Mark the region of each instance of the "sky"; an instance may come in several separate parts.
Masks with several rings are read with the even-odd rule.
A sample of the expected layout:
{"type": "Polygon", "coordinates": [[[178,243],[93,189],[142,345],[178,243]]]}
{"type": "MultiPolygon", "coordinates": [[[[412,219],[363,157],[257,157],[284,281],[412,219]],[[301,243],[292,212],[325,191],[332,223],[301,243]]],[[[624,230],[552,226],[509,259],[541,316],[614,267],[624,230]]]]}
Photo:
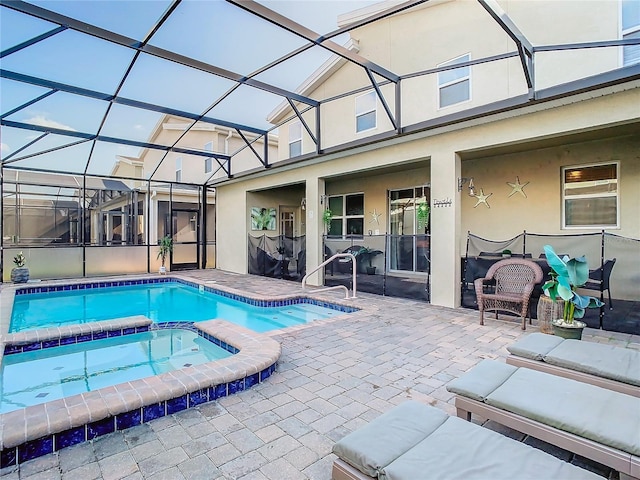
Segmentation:
{"type": "MultiPolygon", "coordinates": [[[[304,40],[226,2],[219,0],[184,0],[152,37],[149,44],[243,75],[249,75],[270,62],[305,44],[304,40]]],[[[119,96],[198,114],[208,111],[207,116],[264,129],[272,127],[265,118],[283,99],[276,95],[243,85],[213,109],[207,109],[236,83],[144,53],[139,57],[126,77],[119,92],[119,96]]],[[[116,92],[134,55],[134,50],[97,39],[68,29],[1,59],[1,69],[108,94],[116,92]]],[[[6,120],[85,133],[102,135],[146,142],[162,114],[115,104],[101,127],[108,104],[103,101],[58,91],[8,116],[6,120]]],[[[137,40],[143,39],[171,4],[163,0],[134,1],[122,0],[49,0],[28,2],[41,7],[137,40]]],[[[139,147],[98,142],[92,151],[90,141],[80,145],[22,159],[12,165],[47,169],[54,165],[63,165],[58,170],[83,172],[90,153],[89,173],[109,174],[117,155],[138,156],[139,147]]],[[[338,15],[376,3],[372,1],[305,0],[265,1],[259,3],[321,34],[336,30],[338,15]]],[[[314,70],[331,56],[325,49],[314,47],[308,51],[254,78],[293,92],[314,70]]],[[[0,50],[5,50],[53,29],[55,25],[0,6],[0,50]]],[[[4,114],[46,93],[51,89],[0,78],[0,111],[4,114]]],[[[40,136],[41,132],[2,126],[0,144],[3,159],[40,136]]],[[[66,136],[50,134],[14,156],[12,160],[78,141],[66,136]]],[[[334,40],[344,44],[349,38],[346,34],[334,40]]]]}

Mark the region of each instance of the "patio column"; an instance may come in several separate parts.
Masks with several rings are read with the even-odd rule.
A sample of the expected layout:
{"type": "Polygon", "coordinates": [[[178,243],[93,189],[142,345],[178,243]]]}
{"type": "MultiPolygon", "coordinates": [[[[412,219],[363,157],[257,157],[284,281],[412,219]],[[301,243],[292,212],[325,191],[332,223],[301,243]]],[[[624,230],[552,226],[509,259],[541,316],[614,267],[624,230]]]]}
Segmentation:
{"type": "Polygon", "coordinates": [[[460,255],[461,233],[461,195],[458,189],[458,179],[461,175],[461,165],[460,158],[454,151],[433,152],[431,156],[431,284],[431,304],[454,308],[460,306],[460,267],[461,259],[460,255]]]}
{"type": "MultiPolygon", "coordinates": [[[[322,222],[322,213],[326,206],[320,202],[325,193],[325,183],[324,179],[313,177],[308,177],[306,181],[306,215],[305,219],[306,225],[306,271],[309,272],[314,268],[324,261],[322,243],[322,236],[324,232],[324,226],[322,222]]],[[[309,277],[308,284],[317,286],[323,284],[323,268],[309,277]]]]}

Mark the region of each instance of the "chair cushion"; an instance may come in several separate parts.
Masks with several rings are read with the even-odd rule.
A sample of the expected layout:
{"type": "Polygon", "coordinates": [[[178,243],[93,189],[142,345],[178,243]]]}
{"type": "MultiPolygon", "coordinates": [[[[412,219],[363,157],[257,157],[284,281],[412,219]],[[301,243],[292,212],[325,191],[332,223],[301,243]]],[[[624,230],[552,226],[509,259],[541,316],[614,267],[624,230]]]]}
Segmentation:
{"type": "Polygon", "coordinates": [[[383,468],[428,436],[449,418],[447,414],[440,410],[415,401],[408,401],[403,403],[375,419],[365,426],[347,435],[333,446],[333,453],[349,464],[365,474],[374,477],[381,473],[383,468]]]}
{"type": "Polygon", "coordinates": [[[485,398],[485,403],[493,406],[600,443],[636,455],[640,455],[640,399],[632,396],[557,376],[525,368],[520,368],[485,398]]]}
{"type": "Polygon", "coordinates": [[[449,417],[437,430],[413,448],[384,468],[384,479],[389,480],[443,479],[451,478],[484,480],[489,479],[528,479],[537,480],[542,478],[603,480],[600,476],[574,466],[539,450],[495,432],[455,417],[449,417]]]}
{"type": "Polygon", "coordinates": [[[448,383],[446,387],[448,391],[457,394],[479,401],[484,401],[486,397],[507,380],[519,368],[508,364],[486,359],[480,362],[473,368],[464,375],[448,383]]]}
{"type": "Polygon", "coordinates": [[[554,365],[615,380],[632,385],[640,386],[640,351],[609,345],[568,339],[564,341],[544,355],[544,362],[554,365]]]}
{"type": "Polygon", "coordinates": [[[511,354],[525,358],[535,360],[543,360],[544,356],[564,341],[562,338],[556,336],[539,333],[533,333],[528,335],[506,348],[511,354]]]}

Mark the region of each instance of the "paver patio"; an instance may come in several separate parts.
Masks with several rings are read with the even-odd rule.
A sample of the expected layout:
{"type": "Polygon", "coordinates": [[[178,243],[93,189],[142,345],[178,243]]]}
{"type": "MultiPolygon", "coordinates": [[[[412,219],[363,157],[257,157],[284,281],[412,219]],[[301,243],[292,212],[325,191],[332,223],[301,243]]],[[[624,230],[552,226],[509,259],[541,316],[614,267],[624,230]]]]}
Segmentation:
{"type": "MultiPolygon", "coordinates": [[[[369,307],[365,311],[270,334],[283,345],[276,375],[247,391],[85,443],[0,471],[6,479],[198,479],[309,479],[328,480],[334,458],[330,451],[334,442],[392,407],[410,398],[436,406],[453,415],[452,396],[444,386],[484,358],[503,358],[508,354],[505,347],[522,336],[537,330],[535,326],[522,333],[517,320],[504,321],[485,318],[485,327],[479,326],[477,311],[435,307],[421,302],[359,293],[353,305],[369,307]]],[[[301,291],[296,283],[209,270],[180,273],[220,285],[262,294],[277,295],[301,291]]],[[[640,349],[640,336],[586,329],[585,340],[611,343],[640,349]]],[[[608,476],[613,475],[607,469],[526,437],[525,442],[552,452],[560,457],[608,476]]],[[[497,426],[487,425],[522,441],[524,436],[497,426]]],[[[338,293],[326,292],[326,298],[341,298],[338,293]]]]}

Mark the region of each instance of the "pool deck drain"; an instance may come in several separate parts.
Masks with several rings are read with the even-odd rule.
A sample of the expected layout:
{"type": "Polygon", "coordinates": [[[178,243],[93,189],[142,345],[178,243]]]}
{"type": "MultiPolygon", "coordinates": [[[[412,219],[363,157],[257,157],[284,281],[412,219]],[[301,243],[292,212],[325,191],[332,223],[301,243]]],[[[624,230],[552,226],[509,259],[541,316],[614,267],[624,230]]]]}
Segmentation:
{"type": "MultiPolygon", "coordinates": [[[[506,346],[537,328],[531,327],[524,333],[514,321],[486,319],[485,326],[478,325],[477,312],[436,307],[421,302],[359,293],[351,305],[367,308],[360,312],[268,334],[283,346],[277,372],[265,382],[248,390],[122,431],[117,432],[0,471],[7,480],[24,478],[191,479],[195,478],[258,480],[306,479],[329,480],[334,456],[329,452],[335,441],[408,398],[434,405],[451,414],[455,411],[445,385],[484,358],[503,358],[507,356],[506,346]]],[[[214,270],[180,273],[198,281],[216,281],[217,285],[250,292],[268,292],[273,296],[300,293],[300,286],[291,282],[246,275],[230,275],[214,270]]],[[[586,329],[584,339],[640,349],[640,337],[586,329]]],[[[585,468],[598,469],[595,465],[544,444],[524,439],[538,448],[546,449],[585,468]]],[[[338,293],[317,294],[331,301],[339,299],[338,293]]]]}

